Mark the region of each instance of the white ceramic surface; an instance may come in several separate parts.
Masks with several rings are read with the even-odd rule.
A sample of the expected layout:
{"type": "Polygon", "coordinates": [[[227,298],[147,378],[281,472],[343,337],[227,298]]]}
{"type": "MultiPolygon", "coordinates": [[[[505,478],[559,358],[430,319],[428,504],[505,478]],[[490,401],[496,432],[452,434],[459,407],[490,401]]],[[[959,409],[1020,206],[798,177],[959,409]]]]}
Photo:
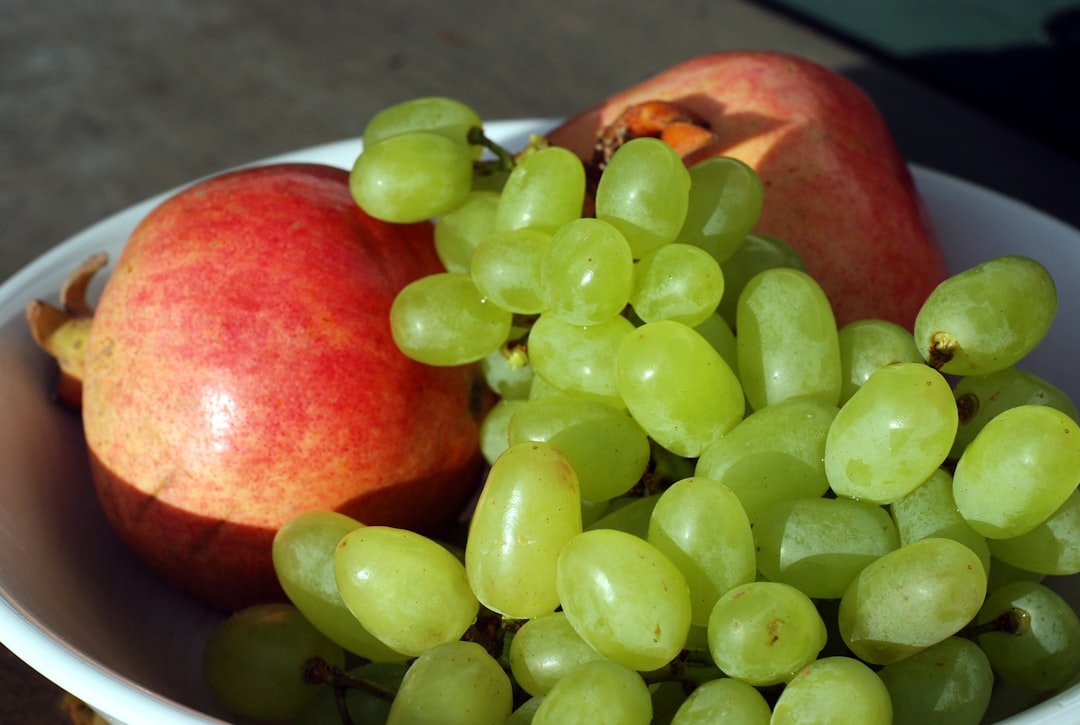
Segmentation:
{"type": "MultiPolygon", "coordinates": [[[[35,297],[54,302],[65,277],[85,258],[104,249],[115,259],[135,223],[166,195],[161,195],[102,221],[45,254],[0,286],[0,639],[12,651],[57,684],[90,704],[114,723],[168,725],[221,722],[224,718],[202,687],[198,666],[202,645],[220,616],[166,586],[133,559],[106,525],[91,488],[78,418],[49,402],[52,366],[31,340],[23,316],[26,302],[35,297]]],[[[949,267],[955,272],[1002,253],[1026,254],[1049,267],[1059,286],[1061,313],[1046,340],[1024,366],[1052,380],[1080,402],[1080,378],[1074,370],[1080,355],[1080,297],[1074,280],[1080,270],[1080,233],[1026,206],[976,186],[924,168],[914,168],[915,176],[946,252],[949,267]]],[[[1012,725],[1080,721],[1080,685],[1007,720],[1012,725]]],[[[349,167],[361,148],[358,140],[348,140],[283,155],[265,161],[304,160],[349,167]]],[[[521,148],[530,133],[543,133],[552,121],[528,120],[488,124],[489,133],[510,148],[521,148]]],[[[997,702],[1002,714],[1022,708],[1029,694],[997,702]]],[[[1063,582],[1072,601],[1080,605],[1080,584],[1063,582]]],[[[105,276],[103,272],[90,291],[96,296],[105,276]]]]}

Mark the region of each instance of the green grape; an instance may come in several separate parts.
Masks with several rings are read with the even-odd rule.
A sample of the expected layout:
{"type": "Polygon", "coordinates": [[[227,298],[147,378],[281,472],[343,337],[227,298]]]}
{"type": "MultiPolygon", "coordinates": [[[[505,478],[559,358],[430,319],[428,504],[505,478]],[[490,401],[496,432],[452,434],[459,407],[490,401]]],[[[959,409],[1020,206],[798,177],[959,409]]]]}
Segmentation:
{"type": "Polygon", "coordinates": [[[793,587],[776,582],[758,581],[738,586],[720,596],[708,619],[708,641],[714,662],[727,675],[756,686],[765,686],[787,682],[800,670],[818,657],[826,642],[825,624],[811,599],[793,587]]]}
{"type": "Polygon", "coordinates": [[[861,571],[852,581],[841,599],[838,616],[840,634],[853,653],[865,662],[886,665],[900,660],[955,634],[974,617],[979,610],[986,593],[986,573],[976,554],[962,544],[946,538],[925,538],[905,545],[881,557],[861,571]]]}
{"type": "Polygon", "coordinates": [[[844,656],[823,657],[808,665],[789,682],[776,701],[770,725],[891,725],[893,721],[891,700],[887,689],[875,672],[857,659],[844,656]]]}
{"type": "Polygon", "coordinates": [[[741,420],[745,409],[745,402],[738,378],[716,350],[693,328],[673,321],[661,320],[638,327],[622,341],[616,357],[618,392],[635,419],[656,442],[677,456],[694,457],[741,420]]]}
{"type": "Polygon", "coordinates": [[[660,493],[644,496],[627,498],[618,506],[611,509],[602,516],[586,527],[586,530],[615,530],[627,533],[642,539],[646,539],[652,513],[659,498],[660,493]]]}
{"type": "Polygon", "coordinates": [[[789,268],[776,268],[764,271],[747,282],[738,299],[735,325],[739,374],[749,404],[756,410],[792,397],[813,396],[836,405],[839,401],[842,378],[837,326],[830,304],[818,283],[805,272],[789,268]]]}
{"type": "Polygon", "coordinates": [[[464,565],[456,556],[438,543],[417,533],[388,526],[367,526],[344,536],[334,555],[335,577],[343,600],[365,629],[393,650],[409,656],[417,656],[437,645],[458,639],[476,619],[480,605],[470,588],[464,565]]]}
{"type": "Polygon", "coordinates": [[[546,441],[564,454],[577,474],[582,496],[593,501],[605,501],[626,492],[639,481],[649,462],[651,453],[648,438],[638,424],[624,411],[598,401],[572,396],[549,396],[529,401],[514,414],[509,427],[509,440],[512,445],[530,441],[546,441]]]}
{"type": "Polygon", "coordinates": [[[343,537],[364,525],[354,519],[338,512],[323,510],[311,510],[294,515],[279,528],[273,540],[272,559],[277,577],[287,597],[318,630],[353,654],[374,661],[397,661],[403,658],[369,633],[359,624],[340,596],[334,573],[334,552],[343,537]]]}
{"type": "Polygon", "coordinates": [[[695,689],[677,711],[670,725],[770,725],[771,711],[768,703],[759,690],[743,681],[725,677],[708,681],[695,689]]]}
{"type": "Polygon", "coordinates": [[[724,291],[723,277],[719,264],[707,253],[693,245],[672,243],[652,250],[635,263],[634,285],[629,302],[640,319],[646,322],[669,319],[694,327],[702,323],[715,312],[724,291]]]}
{"type": "Polygon", "coordinates": [[[652,703],[648,688],[640,675],[628,667],[616,662],[597,660],[583,664],[562,678],[548,693],[538,708],[532,721],[533,725],[649,725],[652,718],[652,703]]]}
{"type": "Polygon", "coordinates": [[[713,346],[733,371],[738,370],[736,342],[733,331],[723,317],[714,313],[693,328],[713,346]]]}
{"type": "Polygon", "coordinates": [[[1080,432],[1075,421],[1054,408],[1038,405],[1021,405],[1002,412],[987,424],[967,447],[957,463],[954,474],[954,495],[959,511],[974,529],[988,538],[1011,538],[1027,533],[1049,518],[1075,490],[1080,479],[1080,432]]]}
{"type": "Polygon", "coordinates": [[[680,652],[686,640],[691,621],[690,593],[685,579],[676,566],[657,549],[646,541],[625,532],[608,529],[591,529],[571,539],[558,555],[557,582],[563,610],[575,631],[587,642],[607,658],[636,670],[652,670],[667,664],[680,652]]]}
{"type": "Polygon", "coordinates": [[[721,481],[736,493],[751,523],[768,507],[780,501],[822,496],[829,489],[823,459],[827,434],[838,410],[835,405],[813,398],[792,398],[751,413],[731,430],[703,450],[696,463],[695,475],[721,481]]]}
{"type": "Polygon", "coordinates": [[[945,469],[938,469],[925,481],[908,494],[892,503],[889,509],[898,531],[901,545],[907,544],[919,539],[934,537],[950,538],[963,544],[977,554],[986,571],[990,571],[991,555],[986,538],[973,529],[957,510],[954,497],[952,476],[945,469]]]}
{"type": "Polygon", "coordinates": [[[566,675],[587,662],[605,659],[599,652],[580,637],[570,624],[564,612],[558,611],[529,620],[515,634],[510,644],[509,659],[512,674],[523,690],[531,695],[545,695],[566,675]]]}
{"type": "Polygon", "coordinates": [[[1046,575],[1034,572],[1015,566],[995,557],[991,553],[991,564],[988,578],[987,591],[992,592],[1004,585],[1016,581],[1027,581],[1042,582],[1046,575]]]}
{"type": "Polygon", "coordinates": [[[706,625],[716,602],[722,594],[734,587],[753,581],[756,575],[754,540],[749,521],[736,495],[726,485],[710,479],[691,477],[676,482],[662,492],[652,512],[646,538],[681,570],[690,588],[693,624],[706,625]]]}
{"type": "Polygon", "coordinates": [[[565,225],[555,232],[541,262],[541,278],[547,306],[551,313],[572,324],[585,326],[598,324],[618,315],[628,303],[633,283],[633,261],[628,243],[618,229],[607,222],[591,218],[580,218],[565,225]]]}
{"type": "Polygon", "coordinates": [[[778,502],[763,511],[754,523],[753,536],[757,551],[757,566],[764,578],[789,585],[816,599],[840,598],[853,579],[863,568],[901,545],[897,530],[887,511],[879,506],[842,498],[805,498],[778,502]]]}
{"type": "MultiPolygon", "coordinates": [[[[552,396],[562,396],[571,394],[583,397],[590,397],[589,394],[578,391],[565,391],[549,382],[541,374],[535,374],[531,384],[528,398],[529,400],[552,396]]],[[[612,404],[617,398],[611,397],[603,400],[612,404]]],[[[530,361],[534,357],[530,355],[530,361]]]]}
{"type": "Polygon", "coordinates": [[[950,637],[899,662],[885,666],[877,673],[890,693],[894,712],[894,722],[924,725],[980,725],[989,705],[994,678],[989,660],[976,643],[961,637],[950,637]]]}
{"type": "Polygon", "coordinates": [[[461,205],[470,195],[473,172],[473,151],[469,145],[435,132],[417,131],[390,136],[364,148],[350,172],[350,190],[357,203],[367,214],[384,221],[394,223],[416,223],[442,215],[461,205]]]}
{"type": "Polygon", "coordinates": [[[304,673],[308,662],[318,657],[335,666],[344,667],[344,650],[316,629],[293,604],[256,604],[233,614],[216,627],[206,644],[202,659],[203,678],[210,692],[221,705],[233,713],[258,720],[279,720],[291,717],[320,692],[321,686],[307,682],[304,673]]]}
{"type": "Polygon", "coordinates": [[[597,218],[617,226],[629,243],[635,259],[640,259],[648,252],[675,239],[683,225],[687,215],[691,177],[678,153],[669,145],[659,139],[640,137],[631,140],[619,147],[605,167],[597,187],[595,203],[597,218]]]}
{"type": "Polygon", "coordinates": [[[709,253],[719,264],[730,258],[758,221],[764,201],[764,191],[760,177],[754,169],[743,162],[732,157],[716,156],[694,164],[689,170],[691,181],[686,218],[677,238],[677,242],[696,245],[709,253]]]}
{"type": "Polygon", "coordinates": [[[481,242],[474,251],[471,262],[470,273],[482,296],[497,305],[512,312],[522,314],[537,314],[543,311],[546,304],[541,283],[541,261],[551,241],[550,234],[532,229],[516,229],[494,233],[481,242]]]}
{"type": "Polygon", "coordinates": [[[774,268],[789,268],[806,272],[806,265],[797,251],[785,241],[768,235],[749,233],[735,249],[731,256],[721,263],[721,269],[725,282],[725,292],[718,308],[719,313],[733,330],[737,321],[737,302],[748,281],[761,272],[774,268]]]}
{"type": "Polygon", "coordinates": [[[582,498],[581,502],[583,529],[591,525],[609,512],[612,508],[612,500],[598,501],[593,501],[586,498],[582,498]]]}
{"type": "MultiPolygon", "coordinates": [[[[437,96],[415,98],[386,107],[374,115],[367,124],[363,132],[362,139],[365,147],[371,146],[383,139],[400,134],[418,131],[430,131],[439,133],[459,143],[467,142],[469,130],[482,126],[481,118],[471,107],[456,99],[437,96]]],[[[483,147],[476,145],[473,151],[474,157],[479,157],[483,147]]]]}
{"type": "Polygon", "coordinates": [[[941,374],[923,363],[902,363],[885,366],[874,372],[837,414],[827,436],[825,450],[825,468],[831,488],[836,494],[878,504],[890,503],[909,493],[928,478],[945,460],[951,447],[958,423],[958,413],[949,383],[941,374]]]}
{"type": "Polygon", "coordinates": [[[1080,573],[1080,491],[1073,490],[1065,502],[1045,521],[1027,533],[1011,538],[989,540],[989,551],[994,557],[1015,567],[1039,574],[1061,576],[1080,573]]]}
{"type": "Polygon", "coordinates": [[[478,361],[499,348],[508,337],[512,321],[512,313],[484,299],[469,276],[465,274],[447,272],[428,275],[409,284],[398,293],[391,307],[390,320],[393,339],[402,352],[417,361],[431,365],[454,366],[478,361]]]}
{"type": "Polygon", "coordinates": [[[946,279],[929,295],[917,314],[914,327],[914,338],[925,360],[944,373],[958,375],[986,375],[1013,365],[1034,349],[1049,329],[1057,310],[1057,293],[1051,274],[1037,261],[1025,257],[1009,255],[994,258],[946,279]]]}
{"type": "Polygon", "coordinates": [[[543,701],[543,696],[534,696],[529,698],[514,710],[510,717],[506,721],[505,725],[529,725],[533,722],[536,712],[543,701]]]}
{"type": "Polygon", "coordinates": [[[1015,687],[1039,691],[1055,690],[1069,683],[1080,671],[1080,619],[1067,601],[1050,588],[1040,583],[1028,581],[1016,581],[998,588],[988,596],[977,617],[977,623],[991,630],[979,635],[978,643],[986,654],[994,670],[1003,682],[1015,687]]]}
{"type": "Polygon", "coordinates": [[[511,418],[518,409],[524,405],[526,401],[518,399],[504,399],[498,401],[491,409],[484,418],[479,429],[480,445],[481,452],[488,464],[492,464],[509,446],[509,426],[511,418]]]}
{"type": "Polygon", "coordinates": [[[554,234],[561,226],[581,217],[585,198],[585,168],[579,157],[565,148],[550,146],[531,151],[518,161],[507,179],[502,191],[495,224],[498,230],[532,229],[554,234]]]}
{"type": "Polygon", "coordinates": [[[528,398],[534,376],[534,369],[524,348],[516,345],[505,345],[488,354],[480,362],[480,370],[488,387],[502,399],[514,399],[523,400],[528,398]]]}
{"type": "Polygon", "coordinates": [[[954,392],[960,412],[960,422],[950,458],[958,459],[966,447],[984,426],[999,413],[1009,408],[1027,404],[1049,406],[1064,413],[1074,420],[1080,419],[1076,406],[1063,391],[1035,374],[1013,367],[1009,367],[984,376],[968,376],[958,381],[954,388],[954,392]]]}
{"type": "Polygon", "coordinates": [[[434,241],[436,252],[447,271],[457,273],[469,273],[473,252],[479,244],[494,232],[495,215],[500,194],[493,191],[474,191],[470,192],[459,206],[443,214],[435,221],[434,232],[434,241]]]}
{"type": "Polygon", "coordinates": [[[556,568],[559,551],[573,537],[582,531],[578,478],[567,457],[551,444],[540,441],[528,441],[511,445],[494,463],[484,483],[470,524],[465,553],[465,567],[471,589],[485,607],[510,618],[527,619],[552,612],[560,605],[556,584],[556,568]]]}
{"type": "MultiPolygon", "coordinates": [[[[344,690],[345,706],[353,723],[362,723],[366,725],[384,725],[388,717],[392,700],[378,693],[358,687],[349,687],[344,690]]],[[[316,696],[292,718],[289,725],[343,725],[336,694],[332,687],[323,687],[321,692],[316,696]]],[[[396,692],[408,668],[408,662],[394,663],[366,663],[346,671],[348,677],[374,685],[389,694],[396,692]]]]}
{"type": "Polygon", "coordinates": [[[867,319],[848,323],[838,330],[841,360],[842,380],[840,403],[846,402],[874,371],[889,364],[900,362],[921,362],[922,358],[911,334],[907,329],[890,321],[878,319],[867,319]]]}
{"type": "Polygon", "coordinates": [[[513,703],[512,683],[501,665],[480,645],[474,642],[456,641],[441,644],[426,651],[415,660],[406,674],[390,709],[386,725],[419,725],[425,723],[444,725],[502,725],[511,714],[513,703]]]}
{"type": "Polygon", "coordinates": [[[634,330],[633,324],[623,316],[614,316],[598,324],[582,326],[564,321],[553,314],[543,313],[535,322],[529,335],[528,350],[530,362],[538,377],[542,377],[559,391],[596,399],[616,407],[626,407],[619,396],[615,362],[619,346],[634,330]]]}

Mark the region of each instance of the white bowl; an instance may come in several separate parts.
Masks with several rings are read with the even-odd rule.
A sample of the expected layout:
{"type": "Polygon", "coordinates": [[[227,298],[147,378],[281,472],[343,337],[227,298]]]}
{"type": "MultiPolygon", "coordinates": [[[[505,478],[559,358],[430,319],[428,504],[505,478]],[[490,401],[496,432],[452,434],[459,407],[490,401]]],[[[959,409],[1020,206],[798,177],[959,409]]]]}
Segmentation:
{"type": "MultiPolygon", "coordinates": [[[[173,725],[228,721],[201,684],[199,664],[203,644],[221,615],[173,590],[142,567],[120,543],[100,513],[89,476],[79,418],[49,402],[53,366],[31,340],[24,318],[24,305],[35,297],[54,302],[67,275],[89,255],[105,249],[115,259],[137,221],[168,194],[163,194],[104,220],[48,252],[0,286],[0,528],[0,640],[28,664],[115,723],[173,725]]],[[[1057,277],[1062,311],[1046,339],[1024,366],[1061,386],[1076,401],[1080,401],[1080,380],[1073,367],[1080,356],[1080,322],[1072,314],[1080,305],[1073,278],[1080,267],[1080,232],[1019,203],[979,187],[918,166],[913,171],[943,245],[950,269],[957,271],[1004,253],[1026,254],[1042,262],[1057,277]]],[[[1009,717],[1040,698],[1015,692],[994,701],[994,717],[1016,725],[1080,720],[1080,685],[1009,717]]],[[[362,147],[356,139],[295,152],[259,162],[304,160],[349,168],[362,147]]],[[[530,133],[544,133],[553,121],[527,120],[489,124],[487,132],[510,148],[521,148],[530,133]]],[[[1080,607],[1080,584],[1068,578],[1058,588],[1080,607]]],[[[103,272],[90,291],[96,295],[105,276],[103,272]]]]}

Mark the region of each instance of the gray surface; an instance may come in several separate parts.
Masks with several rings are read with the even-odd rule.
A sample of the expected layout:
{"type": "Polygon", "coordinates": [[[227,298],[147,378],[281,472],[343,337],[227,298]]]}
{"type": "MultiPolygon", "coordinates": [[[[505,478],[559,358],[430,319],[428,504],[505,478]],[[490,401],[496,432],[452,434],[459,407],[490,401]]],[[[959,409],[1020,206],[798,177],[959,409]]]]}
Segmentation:
{"type": "MultiPolygon", "coordinates": [[[[322,3],[137,0],[4,0],[0,38],[0,280],[4,280],[47,249],[101,218],[170,187],[226,167],[301,147],[358,135],[370,114],[395,101],[433,92],[460,97],[490,119],[566,115],[665,67],[697,54],[721,49],[768,48],[801,54],[844,72],[866,88],[880,105],[908,158],[1000,190],[1080,226],[1080,164],[792,22],[752,4],[733,0],[626,2],[599,0],[535,3],[336,0],[322,3]]],[[[0,722],[16,724],[63,722],[54,705],[56,693],[0,649],[0,722]]]]}

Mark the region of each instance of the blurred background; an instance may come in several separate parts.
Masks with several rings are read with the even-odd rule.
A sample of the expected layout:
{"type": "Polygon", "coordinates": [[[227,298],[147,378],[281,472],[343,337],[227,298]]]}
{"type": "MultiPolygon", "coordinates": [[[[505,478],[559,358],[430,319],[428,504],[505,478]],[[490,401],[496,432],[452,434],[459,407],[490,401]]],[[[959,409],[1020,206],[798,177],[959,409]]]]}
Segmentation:
{"type": "MultiPolygon", "coordinates": [[[[281,152],[359,135],[368,117],[390,103],[426,94],[452,95],[472,105],[487,119],[566,116],[679,61],[716,50],[769,49],[800,54],[839,71],[864,88],[878,104],[908,159],[995,189],[1080,227],[1079,3],[1060,0],[883,0],[867,3],[839,0],[702,0],[629,2],[612,0],[548,0],[544,3],[333,0],[297,4],[291,0],[0,0],[0,280],[6,279],[48,249],[101,218],[189,180],[281,152]]],[[[0,648],[0,724],[24,725],[69,723],[59,692],[0,648]]]]}

